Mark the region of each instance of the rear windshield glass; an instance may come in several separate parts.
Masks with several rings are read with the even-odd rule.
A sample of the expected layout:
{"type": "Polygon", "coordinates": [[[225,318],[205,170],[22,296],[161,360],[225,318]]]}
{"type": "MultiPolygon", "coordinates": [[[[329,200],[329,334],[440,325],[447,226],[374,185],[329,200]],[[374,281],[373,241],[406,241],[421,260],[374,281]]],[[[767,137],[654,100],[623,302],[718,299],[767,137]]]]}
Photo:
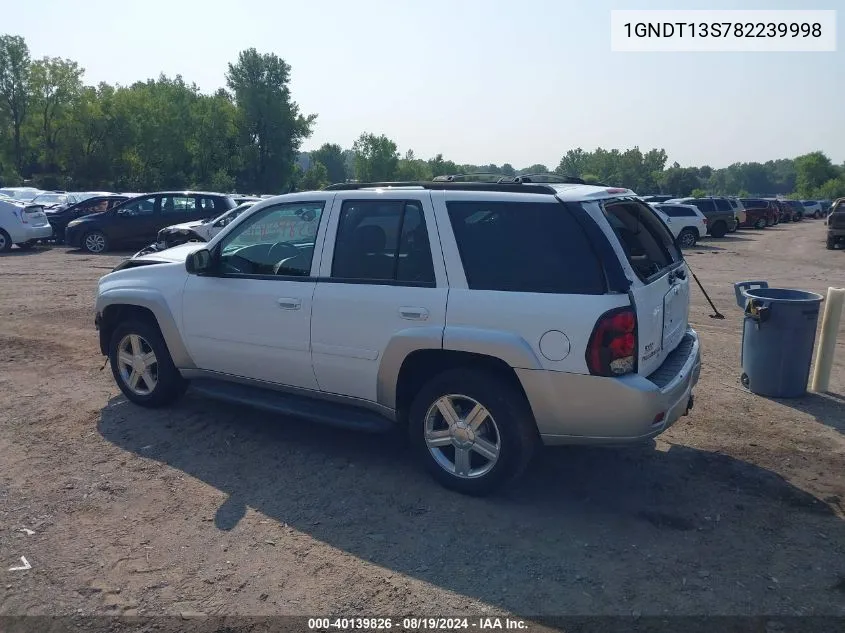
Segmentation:
{"type": "Polygon", "coordinates": [[[620,242],[634,270],[642,280],[646,281],[659,275],[682,260],[682,256],[674,241],[673,237],[666,227],[649,207],[641,202],[630,200],[609,201],[602,205],[603,212],[620,242]]]}

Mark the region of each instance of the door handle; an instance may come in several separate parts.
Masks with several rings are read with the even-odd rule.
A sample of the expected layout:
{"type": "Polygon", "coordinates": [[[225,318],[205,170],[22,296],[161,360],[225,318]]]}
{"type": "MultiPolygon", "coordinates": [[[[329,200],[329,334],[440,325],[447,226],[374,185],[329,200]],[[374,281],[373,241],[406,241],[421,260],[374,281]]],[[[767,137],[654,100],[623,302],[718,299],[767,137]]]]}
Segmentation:
{"type": "Polygon", "coordinates": [[[277,302],[280,308],[284,309],[293,310],[297,310],[301,308],[301,299],[295,298],[278,298],[277,302]]]}
{"type": "Polygon", "coordinates": [[[401,318],[411,320],[426,320],[430,314],[425,308],[415,307],[399,307],[399,314],[401,318]]]}

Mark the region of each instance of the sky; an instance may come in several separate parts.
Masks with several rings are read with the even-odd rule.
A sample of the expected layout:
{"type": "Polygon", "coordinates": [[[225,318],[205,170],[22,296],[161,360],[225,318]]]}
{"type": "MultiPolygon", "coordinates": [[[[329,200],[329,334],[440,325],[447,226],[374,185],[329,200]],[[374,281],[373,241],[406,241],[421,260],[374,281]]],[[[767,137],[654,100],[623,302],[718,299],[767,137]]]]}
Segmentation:
{"type": "Polygon", "coordinates": [[[519,169],[539,162],[553,168],[569,148],[665,148],[672,163],[723,167],[736,162],[763,161],[822,150],[836,163],[845,162],[845,0],[827,0],[808,6],[801,0],[667,1],[539,0],[523,4],[498,0],[297,0],[120,0],[28,0],[5,3],[0,32],[25,36],[33,58],[52,56],[74,59],[85,69],[84,82],[128,84],[163,74],[178,75],[209,93],[225,84],[226,67],[246,48],[275,53],[292,66],[291,91],[303,114],[318,114],[313,134],[302,146],[307,151],[329,141],[348,148],[362,132],[384,134],[422,159],[439,153],[460,164],[510,163],[519,169]],[[840,9],[836,53],[618,53],[610,50],[610,10],[615,9],[840,9]]]}

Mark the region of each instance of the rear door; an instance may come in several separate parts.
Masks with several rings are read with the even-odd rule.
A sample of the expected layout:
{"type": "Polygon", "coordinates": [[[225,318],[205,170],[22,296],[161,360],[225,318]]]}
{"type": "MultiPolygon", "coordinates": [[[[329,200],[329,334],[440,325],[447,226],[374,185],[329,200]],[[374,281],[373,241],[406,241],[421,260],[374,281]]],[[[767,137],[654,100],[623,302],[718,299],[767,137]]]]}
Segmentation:
{"type": "Polygon", "coordinates": [[[598,204],[620,243],[635,277],[630,291],[637,311],[638,373],[646,377],[660,367],[667,355],[677,347],[686,332],[688,322],[690,294],[688,272],[682,256],[668,230],[651,211],[650,207],[635,199],[617,199],[598,204]]]}

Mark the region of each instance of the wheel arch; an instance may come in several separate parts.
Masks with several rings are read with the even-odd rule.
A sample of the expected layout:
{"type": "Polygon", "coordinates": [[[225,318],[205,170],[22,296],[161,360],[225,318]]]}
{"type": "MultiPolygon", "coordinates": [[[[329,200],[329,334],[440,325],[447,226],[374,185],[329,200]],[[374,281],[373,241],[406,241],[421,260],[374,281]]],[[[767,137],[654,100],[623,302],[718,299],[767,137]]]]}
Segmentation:
{"type": "Polygon", "coordinates": [[[96,310],[101,354],[107,355],[112,334],[119,323],[133,317],[152,323],[160,330],[176,368],[194,368],[195,366],[185,346],[175,319],[164,298],[160,293],[148,290],[129,290],[118,293],[106,293],[98,297],[96,310]]]}

